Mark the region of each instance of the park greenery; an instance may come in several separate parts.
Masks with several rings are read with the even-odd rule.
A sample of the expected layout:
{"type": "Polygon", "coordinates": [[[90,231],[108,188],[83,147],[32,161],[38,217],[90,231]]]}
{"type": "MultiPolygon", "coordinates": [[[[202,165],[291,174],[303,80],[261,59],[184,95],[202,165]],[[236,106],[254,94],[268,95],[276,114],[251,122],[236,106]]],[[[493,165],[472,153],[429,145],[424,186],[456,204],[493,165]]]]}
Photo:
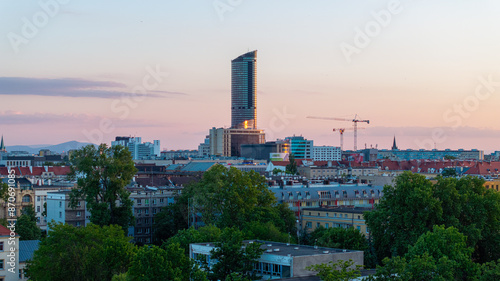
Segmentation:
{"type": "Polygon", "coordinates": [[[22,215],[17,219],[16,224],[16,233],[20,236],[19,240],[38,240],[42,237],[42,232],[37,225],[37,220],[35,211],[33,206],[32,205],[24,207],[22,211],[22,215]]]}

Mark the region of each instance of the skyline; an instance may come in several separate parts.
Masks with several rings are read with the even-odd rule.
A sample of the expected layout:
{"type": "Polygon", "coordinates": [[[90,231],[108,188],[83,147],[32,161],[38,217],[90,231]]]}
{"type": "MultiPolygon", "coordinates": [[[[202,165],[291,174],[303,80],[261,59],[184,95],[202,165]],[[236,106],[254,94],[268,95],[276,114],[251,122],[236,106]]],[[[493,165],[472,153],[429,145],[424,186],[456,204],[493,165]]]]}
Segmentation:
{"type": "MultiPolygon", "coordinates": [[[[458,2],[382,1],[361,1],[354,3],[323,1],[308,3],[301,1],[217,1],[150,1],[149,6],[115,1],[40,1],[50,6],[10,0],[0,3],[0,16],[4,21],[0,31],[4,36],[0,42],[1,62],[5,67],[0,69],[0,134],[4,134],[7,145],[54,144],[72,140],[93,142],[88,136],[100,130],[102,141],[109,144],[115,136],[125,135],[140,136],[146,141],[161,140],[162,149],[195,149],[212,127],[231,127],[231,60],[251,50],[259,51],[257,90],[259,128],[265,130],[267,141],[299,134],[315,141],[315,145],[339,145],[339,136],[332,128],[352,127],[352,123],[306,119],[309,115],[329,117],[352,118],[356,115],[371,122],[358,132],[358,147],[390,148],[395,134],[400,149],[437,148],[499,150],[500,125],[494,119],[500,99],[500,53],[500,38],[493,36],[500,26],[496,17],[500,4],[493,1],[458,2]],[[35,27],[31,33],[22,32],[29,30],[29,21],[35,27]],[[134,90],[147,96],[134,96],[134,90]]],[[[352,131],[344,134],[344,148],[353,149],[352,131]]]]}

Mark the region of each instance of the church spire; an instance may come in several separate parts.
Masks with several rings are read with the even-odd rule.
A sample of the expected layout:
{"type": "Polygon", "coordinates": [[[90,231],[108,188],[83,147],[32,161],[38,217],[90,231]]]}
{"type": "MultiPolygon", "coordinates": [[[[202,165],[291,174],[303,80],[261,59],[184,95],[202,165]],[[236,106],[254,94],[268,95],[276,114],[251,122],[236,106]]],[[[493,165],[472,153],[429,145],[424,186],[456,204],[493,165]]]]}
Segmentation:
{"type": "Polygon", "coordinates": [[[394,138],[393,143],[392,150],[398,150],[398,148],[396,144],[396,139],[394,135],[394,138]]]}
{"type": "Polygon", "coordinates": [[[6,151],[6,149],[4,143],[3,134],[2,136],[0,146],[0,151],[6,151]]]}

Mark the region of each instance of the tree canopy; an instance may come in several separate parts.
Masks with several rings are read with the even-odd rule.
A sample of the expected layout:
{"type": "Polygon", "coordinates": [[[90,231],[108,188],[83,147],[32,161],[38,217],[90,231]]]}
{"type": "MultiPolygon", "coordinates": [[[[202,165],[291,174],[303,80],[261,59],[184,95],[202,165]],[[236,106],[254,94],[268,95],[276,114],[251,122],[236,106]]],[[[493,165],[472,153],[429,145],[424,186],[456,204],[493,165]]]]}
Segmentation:
{"type": "Polygon", "coordinates": [[[23,212],[21,216],[17,219],[16,226],[16,231],[20,236],[20,240],[40,240],[42,233],[40,229],[37,225],[37,220],[35,211],[32,205],[23,208],[23,212]]]}
{"type": "Polygon", "coordinates": [[[133,203],[129,198],[129,193],[125,188],[131,181],[137,170],[136,169],[129,150],[122,146],[107,147],[105,143],[96,148],[93,144],[86,146],[74,152],[72,158],[72,171],[69,177],[77,179],[77,188],[72,190],[70,196],[71,202],[70,207],[76,207],[79,200],[85,200],[87,204],[87,208],[91,214],[91,222],[100,226],[116,224],[126,228],[134,223],[134,219],[132,209],[133,203]]]}
{"type": "Polygon", "coordinates": [[[344,260],[339,260],[336,262],[331,261],[327,264],[316,264],[305,268],[309,270],[317,272],[317,276],[324,281],[348,281],[355,280],[356,278],[361,276],[360,269],[363,267],[359,265],[353,266],[354,262],[352,260],[342,261],[344,260]]]}
{"type": "Polygon", "coordinates": [[[432,230],[435,225],[453,226],[467,237],[467,246],[474,249],[473,260],[482,263],[500,258],[500,200],[500,194],[483,188],[484,181],[478,178],[464,177],[459,179],[439,177],[434,185],[422,175],[406,172],[396,178],[394,186],[384,186],[384,195],[374,210],[365,214],[365,219],[373,239],[374,246],[379,262],[385,257],[402,256],[408,252],[408,246],[413,245],[422,234],[432,230]]]}
{"type": "Polygon", "coordinates": [[[136,250],[135,246],[129,242],[130,238],[125,236],[122,228],[116,225],[100,227],[92,224],[78,228],[70,225],[50,222],[48,236],[41,241],[39,247],[35,252],[32,260],[28,262],[27,269],[27,274],[31,280],[39,281],[60,280],[70,280],[74,281],[85,280],[111,280],[113,275],[123,273],[127,271],[136,250]]]}

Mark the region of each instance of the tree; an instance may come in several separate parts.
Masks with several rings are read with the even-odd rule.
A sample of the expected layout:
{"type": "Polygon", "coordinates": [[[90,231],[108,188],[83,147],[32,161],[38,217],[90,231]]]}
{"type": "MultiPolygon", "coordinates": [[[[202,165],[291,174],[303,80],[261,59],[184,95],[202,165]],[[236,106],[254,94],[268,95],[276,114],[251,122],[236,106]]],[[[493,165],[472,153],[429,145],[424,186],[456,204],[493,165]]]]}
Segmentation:
{"type": "Polygon", "coordinates": [[[243,172],[233,167],[228,169],[218,163],[205,173],[199,182],[186,187],[179,199],[179,204],[184,204],[184,214],[188,213],[188,201],[191,207],[189,212],[201,213],[201,220],[205,225],[212,224],[220,228],[239,226],[243,225],[256,209],[262,207],[270,207],[276,205],[276,199],[274,195],[268,188],[265,178],[259,174],[253,171],[243,172]]]}
{"type": "Polygon", "coordinates": [[[366,237],[358,229],[352,228],[329,228],[319,227],[314,230],[311,234],[309,245],[314,245],[315,242],[317,246],[325,247],[365,251],[368,247],[366,237]]]}
{"type": "Polygon", "coordinates": [[[20,240],[40,240],[42,233],[40,229],[37,225],[37,220],[35,211],[33,206],[31,204],[30,206],[23,208],[23,214],[17,219],[16,226],[16,231],[20,236],[20,240]]]}
{"type": "Polygon", "coordinates": [[[479,281],[495,281],[500,280],[500,258],[497,262],[493,261],[482,264],[480,269],[481,271],[479,278],[479,281]]]}
{"type": "Polygon", "coordinates": [[[116,225],[102,227],[91,224],[85,227],[78,228],[70,225],[50,222],[48,236],[40,242],[39,249],[34,252],[33,259],[27,263],[27,274],[31,280],[39,281],[52,280],[70,280],[74,281],[85,280],[110,280],[113,276],[127,271],[136,250],[135,246],[129,242],[130,238],[125,236],[122,228],[116,225]]]}
{"type": "Polygon", "coordinates": [[[9,197],[8,184],[6,183],[1,182],[0,185],[0,199],[5,200],[3,201],[7,202],[9,197]]]}
{"type": "Polygon", "coordinates": [[[456,177],[458,175],[455,169],[453,168],[445,168],[442,173],[442,177],[456,177]]]}
{"type": "Polygon", "coordinates": [[[72,158],[72,171],[70,175],[71,178],[77,178],[77,182],[78,188],[72,190],[70,195],[71,207],[76,207],[79,200],[85,200],[88,208],[91,214],[91,222],[100,226],[116,224],[121,226],[125,229],[134,223],[132,208],[133,203],[129,198],[129,193],[125,188],[131,181],[137,170],[136,169],[129,150],[122,146],[115,146],[108,148],[106,144],[102,144],[97,148],[92,145],[88,145],[74,152],[72,158]]]}
{"type": "Polygon", "coordinates": [[[185,255],[184,250],[180,248],[179,244],[169,244],[163,249],[156,246],[144,246],[137,252],[127,273],[129,280],[138,281],[156,281],[171,280],[176,281],[193,280],[197,280],[201,281],[206,280],[206,274],[190,259],[185,255]]]}
{"type": "Polygon", "coordinates": [[[326,281],[346,281],[355,280],[356,278],[361,276],[360,271],[362,267],[361,265],[357,265],[353,267],[354,263],[352,260],[345,261],[339,260],[336,262],[331,261],[327,264],[318,264],[306,267],[306,269],[312,271],[316,271],[321,280],[326,281]]]}
{"type": "Polygon", "coordinates": [[[175,235],[167,240],[163,243],[162,247],[172,244],[178,244],[182,250],[183,249],[186,254],[189,254],[189,244],[193,243],[210,242],[216,242],[221,240],[221,235],[222,231],[217,227],[212,225],[208,225],[197,229],[190,227],[189,229],[181,230],[175,235]]]}
{"type": "Polygon", "coordinates": [[[180,208],[181,204],[177,203],[178,204],[170,204],[161,210],[155,217],[153,225],[153,239],[155,244],[160,245],[169,238],[174,236],[181,230],[186,229],[188,226],[187,222],[183,218],[182,209],[180,208]]]}
{"type": "Polygon", "coordinates": [[[409,252],[403,257],[384,258],[385,267],[378,267],[374,278],[369,280],[427,280],[439,281],[456,280],[477,280],[479,272],[479,265],[472,262],[471,257],[473,249],[466,246],[466,237],[453,227],[435,226],[432,230],[420,236],[414,245],[409,247],[409,252]]]}
{"type": "Polygon", "coordinates": [[[298,174],[297,173],[297,163],[295,162],[295,158],[293,154],[291,153],[290,152],[289,159],[289,163],[286,167],[286,173],[294,175],[298,174]]]}
{"type": "Polygon", "coordinates": [[[235,277],[234,273],[236,273],[239,279],[246,278],[252,280],[258,279],[253,271],[253,265],[260,257],[265,250],[260,248],[261,244],[259,243],[249,243],[242,249],[243,233],[235,228],[226,228],[222,233],[221,238],[221,242],[216,242],[215,247],[210,253],[210,258],[217,261],[214,265],[213,263],[211,270],[206,267],[209,271],[208,276],[210,280],[239,280],[232,277],[235,277]]]}

